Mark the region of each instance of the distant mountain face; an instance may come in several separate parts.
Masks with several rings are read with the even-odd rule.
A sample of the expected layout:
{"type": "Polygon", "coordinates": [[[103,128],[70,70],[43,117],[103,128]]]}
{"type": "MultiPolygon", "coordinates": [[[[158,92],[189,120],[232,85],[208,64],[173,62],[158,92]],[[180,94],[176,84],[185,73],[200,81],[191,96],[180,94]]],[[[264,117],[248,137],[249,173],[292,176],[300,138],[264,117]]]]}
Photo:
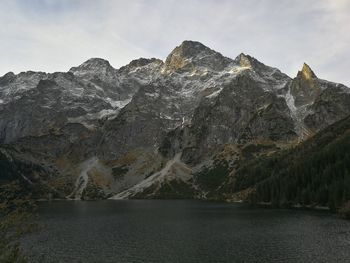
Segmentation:
{"type": "MultiPolygon", "coordinates": [[[[7,145],[2,148],[3,163],[7,164],[13,160],[42,168],[40,174],[27,176],[27,180],[40,181],[63,196],[74,198],[106,198],[157,197],[167,189],[171,196],[183,196],[183,192],[204,196],[206,191],[202,189],[196,176],[213,164],[218,156],[225,155],[231,166],[237,166],[247,145],[257,144],[270,145],[265,149],[287,147],[305,139],[338,120],[350,114],[350,89],[342,85],[319,79],[306,63],[294,79],[276,69],[265,65],[249,55],[241,54],[234,59],[228,58],[198,42],[185,41],[170,53],[164,62],[158,59],[138,59],[119,69],[115,69],[106,60],[95,58],[89,60],[65,73],[24,72],[17,75],[9,73],[0,78],[0,143],[7,145]]],[[[15,176],[24,176],[14,170],[12,164],[11,173],[15,176]]]]}

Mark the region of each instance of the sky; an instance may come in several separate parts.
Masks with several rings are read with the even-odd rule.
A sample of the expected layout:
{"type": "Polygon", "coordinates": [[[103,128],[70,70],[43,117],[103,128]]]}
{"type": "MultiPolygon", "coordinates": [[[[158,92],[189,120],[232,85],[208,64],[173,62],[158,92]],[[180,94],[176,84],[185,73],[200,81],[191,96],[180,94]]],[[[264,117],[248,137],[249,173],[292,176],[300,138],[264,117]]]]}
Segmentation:
{"type": "Polygon", "coordinates": [[[306,62],[313,69],[318,77],[350,86],[350,1],[346,0],[132,0],[0,0],[0,76],[10,71],[17,73],[29,70],[50,72],[59,71],[68,71],[70,67],[79,65],[91,57],[99,57],[107,59],[116,69],[140,57],[165,59],[172,49],[184,40],[196,40],[229,57],[234,58],[242,52],[251,55],[267,65],[276,67],[293,78],[306,62]]]}

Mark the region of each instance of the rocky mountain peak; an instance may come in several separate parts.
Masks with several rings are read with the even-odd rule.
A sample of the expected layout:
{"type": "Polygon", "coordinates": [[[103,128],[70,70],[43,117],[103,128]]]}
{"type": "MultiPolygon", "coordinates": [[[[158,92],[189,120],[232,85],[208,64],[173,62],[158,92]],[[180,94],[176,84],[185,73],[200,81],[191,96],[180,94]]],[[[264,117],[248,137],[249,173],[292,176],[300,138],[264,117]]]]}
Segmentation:
{"type": "Polygon", "coordinates": [[[316,74],[313,71],[310,67],[310,66],[305,63],[304,63],[301,71],[299,71],[297,76],[300,78],[302,78],[306,80],[309,80],[317,78],[316,74]]]}
{"type": "Polygon", "coordinates": [[[234,62],[240,66],[250,68],[256,70],[269,71],[275,69],[268,66],[267,66],[255,58],[247,54],[243,53],[241,53],[235,58],[234,62]]]}
{"type": "Polygon", "coordinates": [[[197,67],[205,67],[211,70],[221,70],[231,62],[231,60],[223,56],[219,53],[213,50],[199,42],[195,41],[191,41],[185,40],[171,52],[166,59],[165,64],[165,70],[168,72],[190,70],[197,67]]]}
{"type": "Polygon", "coordinates": [[[241,66],[242,67],[251,67],[249,68],[253,67],[253,63],[255,59],[248,55],[243,53],[240,54],[236,57],[235,62],[241,66]]]}
{"type": "Polygon", "coordinates": [[[159,59],[155,58],[149,58],[151,59],[145,58],[141,58],[133,60],[128,64],[126,65],[121,67],[118,71],[121,72],[125,72],[135,70],[135,69],[144,67],[151,64],[162,65],[163,63],[163,61],[159,59]]]}
{"type": "Polygon", "coordinates": [[[197,56],[202,53],[206,53],[210,54],[216,52],[212,50],[208,47],[199,42],[195,41],[191,41],[185,40],[178,46],[172,51],[168,57],[169,58],[173,56],[180,56],[184,58],[193,58],[197,56]]]}
{"type": "Polygon", "coordinates": [[[9,72],[4,75],[5,76],[0,77],[0,86],[8,84],[10,82],[15,79],[15,74],[13,72],[9,72]]]}
{"type": "MultiPolygon", "coordinates": [[[[155,193],[163,183],[174,182],[179,185],[177,179],[186,178],[186,182],[197,187],[198,167],[216,164],[217,154],[221,154],[223,146],[225,154],[233,155],[228,158],[233,168],[242,159],[249,159],[255,152],[275,150],[280,145],[286,145],[302,140],[335,121],[350,114],[350,92],[344,92],[345,87],[318,79],[306,63],[296,78],[292,79],[277,69],[264,64],[253,57],[242,53],[234,60],[226,57],[196,41],[185,41],[172,51],[166,60],[140,58],[119,69],[114,69],[107,60],[96,58],[91,59],[65,73],[22,72],[17,75],[10,73],[0,78],[0,143],[13,144],[25,161],[30,160],[47,167],[53,167],[58,175],[43,177],[45,183],[47,177],[50,186],[56,186],[58,182],[68,182],[57,188],[57,192],[62,191],[66,197],[84,198],[97,195],[106,197],[115,194],[124,197],[139,197],[143,192],[155,193]],[[138,189],[133,194],[128,189],[138,189]],[[225,147],[232,145],[232,151],[225,147]],[[126,196],[120,193],[131,193],[126,196]]],[[[207,194],[207,189],[203,188],[203,193],[207,194]]]]}
{"type": "Polygon", "coordinates": [[[305,63],[304,63],[301,71],[299,71],[296,78],[294,78],[291,84],[291,93],[295,99],[295,103],[296,107],[309,104],[313,103],[320,93],[322,89],[319,81],[317,77],[310,67],[305,63]]]}
{"type": "Polygon", "coordinates": [[[80,76],[97,73],[98,74],[105,74],[109,71],[113,71],[114,69],[107,60],[100,58],[91,58],[82,64],[77,67],[73,67],[68,71],[75,75],[80,76]]]}

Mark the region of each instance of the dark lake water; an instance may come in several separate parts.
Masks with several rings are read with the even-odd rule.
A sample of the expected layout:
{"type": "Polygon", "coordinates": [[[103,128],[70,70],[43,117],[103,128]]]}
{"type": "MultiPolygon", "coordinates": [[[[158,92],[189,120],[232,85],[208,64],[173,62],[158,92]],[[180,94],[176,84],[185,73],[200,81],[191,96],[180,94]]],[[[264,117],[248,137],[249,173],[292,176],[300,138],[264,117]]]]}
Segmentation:
{"type": "Polygon", "coordinates": [[[350,221],[341,220],[334,215],[319,211],[279,210],[247,207],[243,205],[212,202],[181,200],[136,200],[132,201],[58,201],[41,203],[39,211],[41,231],[26,238],[23,243],[28,252],[36,256],[31,258],[32,262],[62,262],[66,263],[85,262],[94,262],[98,263],[111,262],[255,262],[350,262],[350,221]]]}

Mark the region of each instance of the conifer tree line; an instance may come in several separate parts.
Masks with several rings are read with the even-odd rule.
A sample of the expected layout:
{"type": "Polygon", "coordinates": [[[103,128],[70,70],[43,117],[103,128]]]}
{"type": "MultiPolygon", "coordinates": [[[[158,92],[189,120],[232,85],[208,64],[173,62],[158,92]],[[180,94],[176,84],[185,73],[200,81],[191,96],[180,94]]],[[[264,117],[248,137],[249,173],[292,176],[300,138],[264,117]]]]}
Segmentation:
{"type": "Polygon", "coordinates": [[[293,149],[268,157],[263,157],[248,163],[242,167],[237,171],[234,191],[238,191],[251,187],[255,189],[250,197],[252,202],[267,202],[277,206],[288,206],[298,204],[305,206],[311,206],[316,205],[329,207],[334,211],[350,200],[350,119],[345,120],[316,136],[308,142],[293,149]]]}

